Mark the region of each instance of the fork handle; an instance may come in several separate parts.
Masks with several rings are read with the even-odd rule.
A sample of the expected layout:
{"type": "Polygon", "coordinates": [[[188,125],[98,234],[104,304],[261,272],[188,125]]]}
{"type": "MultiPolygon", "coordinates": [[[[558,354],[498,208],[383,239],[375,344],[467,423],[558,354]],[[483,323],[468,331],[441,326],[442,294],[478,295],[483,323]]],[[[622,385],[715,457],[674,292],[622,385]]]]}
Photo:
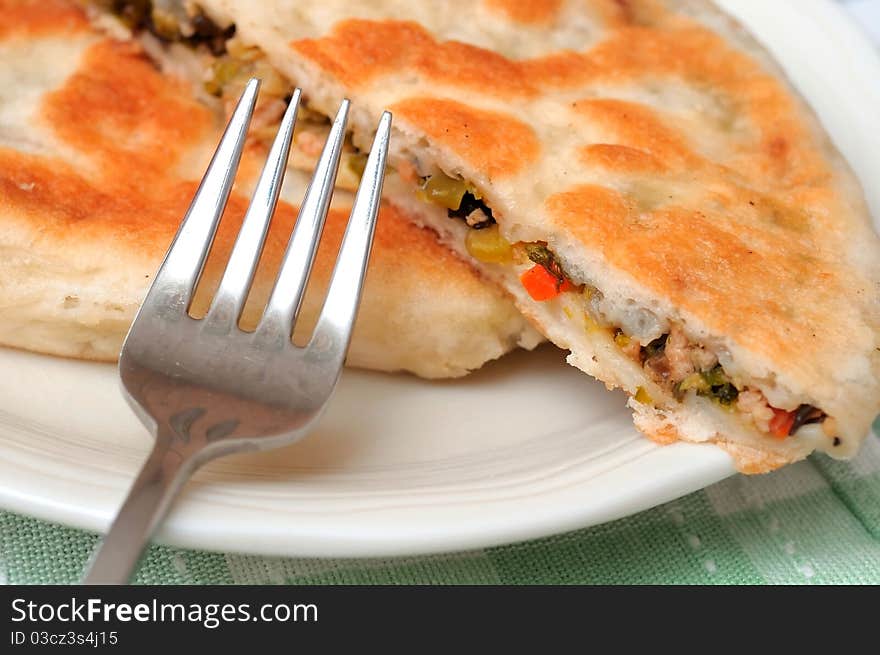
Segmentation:
{"type": "Polygon", "coordinates": [[[109,529],[94,555],[82,584],[128,584],[132,575],[157,525],[167,512],[171,502],[195,468],[191,458],[185,458],[173,449],[171,439],[159,437],[109,529]]]}

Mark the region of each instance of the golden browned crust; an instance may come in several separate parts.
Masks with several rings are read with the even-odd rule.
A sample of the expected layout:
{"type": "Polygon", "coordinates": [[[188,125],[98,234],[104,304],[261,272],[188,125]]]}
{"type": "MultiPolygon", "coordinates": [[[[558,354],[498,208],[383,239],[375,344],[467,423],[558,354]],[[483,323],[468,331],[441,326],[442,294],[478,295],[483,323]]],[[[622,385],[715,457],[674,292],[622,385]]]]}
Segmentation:
{"type": "Polygon", "coordinates": [[[508,114],[477,109],[458,102],[428,97],[408,98],[395,104],[391,108],[396,115],[419,126],[433,141],[455,150],[471,165],[483,171],[491,179],[512,175],[521,171],[536,160],[540,152],[540,145],[533,129],[523,122],[508,114]],[[459,127],[454,130],[448,129],[453,123],[459,127]]]}
{"type": "Polygon", "coordinates": [[[15,221],[18,227],[35,226],[40,240],[74,247],[101,242],[129,255],[155,257],[162,254],[194,192],[196,176],[183,180],[177,170],[186,156],[208,136],[213,136],[216,117],[206,108],[184,93],[184,84],[161,76],[135,45],[100,39],[84,50],[79,68],[60,88],[44,96],[36,118],[56,138],[84,158],[76,164],[60,156],[24,153],[8,147],[0,149],[0,189],[6,209],[5,222],[15,221]]]}
{"type": "Polygon", "coordinates": [[[795,461],[799,461],[801,458],[794,459],[763,449],[759,449],[720,439],[713,442],[729,454],[735,463],[738,471],[743,474],[752,475],[769,473],[795,461]]]}
{"type": "Polygon", "coordinates": [[[611,99],[585,99],[573,103],[574,110],[585,117],[592,124],[615,143],[591,143],[582,147],[582,161],[587,166],[606,167],[621,173],[641,172],[644,166],[651,174],[683,169],[696,165],[700,160],[689,148],[684,137],[663,123],[653,111],[637,103],[611,99]],[[596,160],[597,148],[602,155],[596,160]],[[609,158],[611,162],[601,161],[605,157],[609,158]]]}
{"type": "MultiPolygon", "coordinates": [[[[756,139],[745,140],[733,133],[722,138],[734,146],[735,170],[755,182],[797,184],[822,182],[829,175],[823,153],[800,116],[799,107],[787,86],[716,34],[683,17],[666,13],[656,26],[625,26],[609,31],[597,46],[585,52],[566,52],[533,59],[515,60],[495,52],[454,41],[438,41],[425,27],[409,21],[346,19],[336,24],[330,33],[320,38],[305,38],[290,43],[293,50],[350,88],[368,90],[384,77],[405,72],[418,75],[426,83],[449,85],[493,98],[526,101],[561,90],[590,87],[600,84],[642,84],[642,80],[659,81],[665,78],[707,86],[733,117],[750,120],[756,139]]],[[[582,113],[585,126],[605,128],[632,148],[651,152],[655,127],[663,115],[663,109],[633,105],[640,112],[637,124],[629,124],[625,115],[611,127],[591,116],[589,100],[574,105],[575,113],[582,113]]],[[[452,131],[462,126],[461,114],[442,110],[429,120],[452,131]]],[[[427,115],[423,112],[411,121],[420,127],[427,115]]],[[[675,137],[687,144],[686,133],[675,137]]],[[[501,138],[494,147],[505,148],[501,138]]]]}
{"type": "MultiPolygon", "coordinates": [[[[842,350],[849,350],[848,337],[864,321],[849,299],[852,292],[868,292],[868,281],[860,278],[847,266],[823,258],[819,242],[808,233],[817,229],[808,222],[792,225],[766,222],[755,205],[763,200],[756,195],[717,198],[717,212],[708,202],[705,209],[669,206],[647,211],[632,198],[603,187],[586,186],[547,198],[547,208],[554,221],[581,242],[601,249],[609,265],[638,274],[638,281],[652,293],[661,294],[677,306],[699,316],[714,334],[734,334],[754,352],[761,352],[783,364],[812,368],[815,376],[833,368],[841,352],[825,352],[831,340],[842,350]],[[829,324],[829,314],[836,319],[829,324]]],[[[792,207],[780,220],[797,220],[792,207]]]]}
{"type": "Polygon", "coordinates": [[[535,94],[537,90],[526,77],[521,66],[497,53],[456,41],[439,42],[422,26],[412,21],[347,19],[339,22],[331,33],[321,38],[305,38],[291,42],[292,49],[311,61],[346,85],[355,88],[364,88],[384,76],[400,71],[416,73],[428,81],[482,92],[488,82],[491,92],[510,96],[535,94]]]}
{"type": "MultiPolygon", "coordinates": [[[[722,438],[713,438],[706,441],[719,447],[729,454],[739,472],[748,475],[752,475],[769,473],[795,461],[802,460],[802,456],[794,456],[765,449],[760,449],[738,443],[722,438]]],[[[638,426],[641,432],[657,444],[664,446],[681,441],[688,441],[674,426],[665,423],[656,427],[649,423],[640,422],[638,426]]]]}
{"type": "Polygon", "coordinates": [[[484,0],[487,7],[516,22],[528,24],[541,24],[549,22],[557,15],[562,4],[562,0],[484,0]]]}
{"type": "Polygon", "coordinates": [[[0,0],[0,40],[12,38],[30,37],[51,34],[83,32],[88,29],[88,22],[82,12],[68,0],[0,0]]]}

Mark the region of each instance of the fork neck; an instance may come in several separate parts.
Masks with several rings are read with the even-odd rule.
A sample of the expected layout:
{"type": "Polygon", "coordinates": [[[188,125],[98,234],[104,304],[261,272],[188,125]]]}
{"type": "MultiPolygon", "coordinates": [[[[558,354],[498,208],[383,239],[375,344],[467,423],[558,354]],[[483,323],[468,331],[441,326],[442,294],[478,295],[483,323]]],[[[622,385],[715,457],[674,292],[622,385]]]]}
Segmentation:
{"type": "Polygon", "coordinates": [[[154,447],[131,488],[117,516],[99,547],[84,580],[84,584],[124,584],[129,581],[156,527],[168,511],[171,501],[199,464],[197,458],[179,448],[179,439],[169,430],[164,430],[157,437],[154,447]]]}

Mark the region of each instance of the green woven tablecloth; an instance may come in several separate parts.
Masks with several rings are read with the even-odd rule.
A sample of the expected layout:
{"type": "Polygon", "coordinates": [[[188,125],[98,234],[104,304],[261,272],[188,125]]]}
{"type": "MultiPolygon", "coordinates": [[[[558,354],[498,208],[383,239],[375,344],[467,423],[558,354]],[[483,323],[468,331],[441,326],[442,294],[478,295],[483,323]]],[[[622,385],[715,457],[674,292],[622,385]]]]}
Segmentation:
{"type": "MultiPolygon", "coordinates": [[[[787,584],[880,583],[880,436],[880,419],[858,458],[850,462],[838,462],[820,455],[767,476],[737,476],[676,501],[612,523],[528,543],[438,556],[378,559],[296,559],[208,553],[153,546],[136,577],[137,583],[367,584],[516,583],[780,583],[787,584]]],[[[0,511],[0,581],[11,583],[74,583],[78,579],[97,540],[95,535],[0,511]]]]}

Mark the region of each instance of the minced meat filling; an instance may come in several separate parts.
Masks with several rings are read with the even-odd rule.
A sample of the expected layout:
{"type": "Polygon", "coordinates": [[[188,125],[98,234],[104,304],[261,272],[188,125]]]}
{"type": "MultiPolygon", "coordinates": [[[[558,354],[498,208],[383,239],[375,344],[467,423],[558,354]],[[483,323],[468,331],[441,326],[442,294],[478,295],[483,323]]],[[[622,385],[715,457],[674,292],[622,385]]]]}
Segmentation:
{"type": "Polygon", "coordinates": [[[673,326],[669,333],[636,350],[634,341],[628,337],[622,338],[619,333],[614,339],[627,355],[639,362],[655,382],[681,400],[691,391],[700,396],[712,399],[723,406],[736,409],[755,424],[760,431],[772,433],[780,437],[793,435],[804,425],[826,422],[826,413],[810,405],[804,404],[792,413],[778,410],[769,405],[765,396],[759,390],[736,384],[725,372],[714,354],[702,346],[689,341],[680,326],[673,326]]]}

